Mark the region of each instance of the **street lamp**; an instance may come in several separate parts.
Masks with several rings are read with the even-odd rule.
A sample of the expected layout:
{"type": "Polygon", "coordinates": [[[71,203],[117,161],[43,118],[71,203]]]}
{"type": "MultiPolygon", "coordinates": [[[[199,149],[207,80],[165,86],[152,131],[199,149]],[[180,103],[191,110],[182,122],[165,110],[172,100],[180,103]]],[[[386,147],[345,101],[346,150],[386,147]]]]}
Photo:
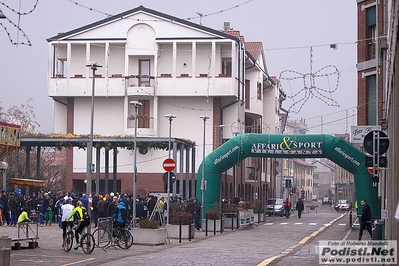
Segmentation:
{"type": "MultiPolygon", "coordinates": [[[[205,132],[206,120],[211,118],[206,116],[202,115],[204,116],[200,116],[200,117],[203,121],[203,152],[202,171],[202,178],[201,183],[202,199],[201,197],[202,202],[202,206],[204,206],[205,202],[204,203],[205,197],[205,191],[204,193],[205,187],[205,178],[204,180],[205,172],[205,161],[204,163],[205,157],[205,132]]],[[[201,219],[205,218],[204,217],[204,208],[202,208],[202,214],[201,212],[202,217],[201,219]]]]}
{"type": "MultiPolygon", "coordinates": [[[[137,119],[138,107],[143,105],[142,104],[142,103],[138,101],[130,101],[129,103],[130,105],[134,105],[135,111],[134,123],[135,127],[134,140],[134,166],[133,185],[133,197],[132,201],[133,213],[133,219],[137,218],[136,217],[136,191],[137,171],[137,165],[136,167],[137,161],[137,119]]],[[[137,223],[133,223],[134,228],[136,224],[137,223]]]]}
{"type": "MultiPolygon", "coordinates": [[[[168,158],[171,158],[171,128],[172,120],[177,117],[176,116],[172,114],[166,114],[165,117],[166,118],[169,120],[169,142],[168,149],[169,151],[168,158]]],[[[171,172],[168,172],[167,189],[168,200],[167,213],[167,224],[169,224],[170,204],[170,182],[171,172]]]]}
{"type": "MultiPolygon", "coordinates": [[[[90,136],[88,145],[87,146],[87,154],[88,152],[87,158],[86,179],[87,183],[86,184],[86,194],[90,197],[91,197],[92,185],[92,171],[94,170],[92,166],[93,140],[93,135],[94,113],[94,106],[95,84],[95,71],[96,71],[98,67],[102,67],[101,65],[96,62],[92,62],[85,65],[88,67],[93,70],[92,83],[91,105],[90,133],[90,136]]],[[[90,208],[88,209],[89,213],[91,212],[90,208]]],[[[89,234],[90,232],[90,226],[89,228],[89,234]]]]}

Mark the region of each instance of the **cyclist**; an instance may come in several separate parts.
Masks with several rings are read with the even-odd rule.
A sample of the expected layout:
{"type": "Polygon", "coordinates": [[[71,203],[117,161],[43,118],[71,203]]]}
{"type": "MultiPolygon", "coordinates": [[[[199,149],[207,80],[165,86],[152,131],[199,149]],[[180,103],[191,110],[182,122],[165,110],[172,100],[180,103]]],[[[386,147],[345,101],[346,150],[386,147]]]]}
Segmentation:
{"type": "Polygon", "coordinates": [[[127,210],[124,203],[120,200],[119,201],[119,202],[112,217],[113,219],[113,226],[114,228],[125,227],[126,221],[128,217],[127,210]]]}
{"type": "Polygon", "coordinates": [[[77,217],[73,218],[79,220],[79,225],[75,231],[75,235],[76,243],[77,243],[74,248],[76,250],[79,246],[80,248],[79,236],[82,232],[84,228],[90,225],[90,217],[88,216],[86,208],[85,208],[80,200],[79,199],[76,203],[76,205],[77,205],[69,215],[65,222],[68,222],[76,213],[77,217]]]}
{"type": "Polygon", "coordinates": [[[65,239],[66,235],[67,228],[69,225],[71,229],[73,225],[73,216],[71,219],[72,221],[67,222],[66,220],[74,209],[73,205],[72,204],[72,198],[65,196],[64,201],[65,199],[65,204],[64,204],[60,207],[61,211],[60,211],[62,215],[61,219],[63,232],[63,239],[65,239]]]}

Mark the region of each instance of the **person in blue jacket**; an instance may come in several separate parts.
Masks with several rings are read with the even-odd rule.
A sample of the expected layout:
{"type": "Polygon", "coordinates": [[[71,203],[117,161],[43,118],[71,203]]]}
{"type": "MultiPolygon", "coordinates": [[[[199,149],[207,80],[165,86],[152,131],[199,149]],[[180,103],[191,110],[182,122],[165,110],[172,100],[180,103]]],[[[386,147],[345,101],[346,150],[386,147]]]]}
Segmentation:
{"type": "Polygon", "coordinates": [[[125,227],[125,224],[128,216],[127,211],[127,210],[124,203],[121,201],[119,201],[119,202],[112,217],[113,219],[113,227],[116,228],[121,227],[125,227]]]}

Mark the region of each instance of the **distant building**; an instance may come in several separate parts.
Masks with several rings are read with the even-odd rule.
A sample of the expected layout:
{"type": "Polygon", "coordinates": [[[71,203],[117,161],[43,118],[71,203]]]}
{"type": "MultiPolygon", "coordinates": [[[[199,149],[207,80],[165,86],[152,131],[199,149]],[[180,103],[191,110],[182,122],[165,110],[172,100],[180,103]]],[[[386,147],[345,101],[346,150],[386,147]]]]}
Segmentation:
{"type": "Polygon", "coordinates": [[[336,165],[330,161],[326,159],[318,159],[314,160],[313,159],[311,164],[315,167],[314,170],[314,180],[315,184],[314,188],[316,195],[320,198],[326,197],[335,198],[335,191],[334,187],[335,181],[335,175],[336,177],[335,171],[336,165]]]}

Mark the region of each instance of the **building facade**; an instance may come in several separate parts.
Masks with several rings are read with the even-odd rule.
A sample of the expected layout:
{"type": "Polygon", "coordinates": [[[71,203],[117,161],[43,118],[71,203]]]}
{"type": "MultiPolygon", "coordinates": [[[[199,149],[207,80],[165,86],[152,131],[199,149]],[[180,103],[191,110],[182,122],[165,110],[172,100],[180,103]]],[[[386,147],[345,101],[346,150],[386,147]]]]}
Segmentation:
{"type": "Polygon", "coordinates": [[[358,0],[358,66],[358,100],[359,106],[358,125],[380,125],[383,131],[387,134],[390,144],[386,154],[388,161],[388,168],[379,170],[379,195],[381,199],[381,208],[383,212],[379,217],[384,224],[382,238],[389,240],[399,240],[399,229],[395,215],[399,200],[399,183],[398,179],[399,171],[397,164],[399,152],[399,145],[397,145],[398,119],[399,112],[398,107],[399,100],[398,85],[398,75],[397,70],[399,65],[398,48],[398,26],[399,2],[395,0],[384,0],[380,1],[366,0],[358,0]]]}
{"type": "MultiPolygon", "coordinates": [[[[173,143],[172,157],[176,162],[176,179],[181,183],[173,185],[173,193],[186,197],[191,196],[189,186],[195,186],[196,171],[204,156],[236,134],[278,132],[279,91],[267,72],[265,56],[261,42],[246,42],[240,32],[231,29],[226,22],[222,30],[215,30],[141,6],[136,8],[91,24],[48,38],[48,96],[54,100],[54,133],[85,135],[90,131],[91,100],[94,96],[94,135],[108,138],[129,137],[135,136],[139,145],[142,140],[177,138],[190,140],[197,146],[191,150],[173,143]],[[87,65],[93,62],[102,66],[93,71],[87,65]],[[132,101],[139,101],[142,105],[138,107],[137,116],[132,101]],[[171,121],[164,117],[172,113],[176,118],[171,121]],[[209,117],[204,122],[200,116],[209,117]]],[[[268,161],[249,159],[225,173],[222,194],[229,198],[236,196],[245,197],[248,201],[256,195],[264,197],[267,189],[268,161]]],[[[139,150],[137,157],[137,190],[141,197],[150,192],[164,192],[162,161],[168,157],[168,152],[163,149],[150,148],[139,150]]],[[[131,193],[133,165],[133,150],[119,148],[110,153],[104,149],[96,150],[93,161],[97,162],[96,168],[101,181],[107,172],[113,172],[118,182],[117,191],[131,193]]],[[[82,187],[86,177],[86,152],[76,148],[68,152],[67,157],[67,190],[76,190],[82,187]]],[[[104,187],[100,186],[100,193],[104,193],[104,187]]]]}

